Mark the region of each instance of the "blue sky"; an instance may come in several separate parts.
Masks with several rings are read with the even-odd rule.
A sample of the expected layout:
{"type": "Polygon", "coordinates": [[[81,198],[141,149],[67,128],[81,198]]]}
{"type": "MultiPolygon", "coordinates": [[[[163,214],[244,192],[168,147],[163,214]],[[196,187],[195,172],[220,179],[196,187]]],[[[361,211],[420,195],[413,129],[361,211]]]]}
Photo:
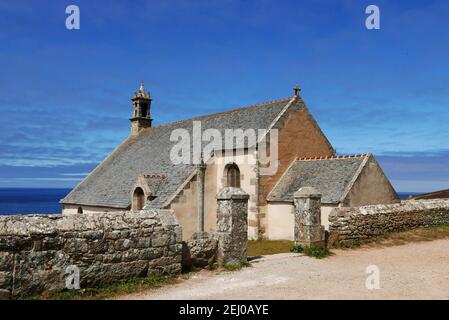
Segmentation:
{"type": "Polygon", "coordinates": [[[0,187],[72,187],[129,134],[130,98],[142,79],[153,96],[152,116],[158,124],[289,96],[295,83],[301,85],[303,98],[338,152],[343,154],[373,152],[398,191],[430,191],[449,187],[449,35],[449,1],[355,1],[351,0],[259,1],[161,1],[109,1],[0,0],[0,187]],[[79,5],[81,12],[81,30],[70,31],[65,28],[65,7],[70,4],[79,5]],[[381,31],[365,29],[365,7],[370,4],[379,5],[381,12],[381,31]]]}

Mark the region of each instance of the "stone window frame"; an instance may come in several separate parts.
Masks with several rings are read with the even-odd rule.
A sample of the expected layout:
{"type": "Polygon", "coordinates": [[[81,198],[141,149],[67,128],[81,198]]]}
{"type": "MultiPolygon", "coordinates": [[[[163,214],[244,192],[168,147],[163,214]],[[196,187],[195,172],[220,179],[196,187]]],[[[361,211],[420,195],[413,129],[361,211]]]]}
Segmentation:
{"type": "Polygon", "coordinates": [[[235,187],[240,188],[241,186],[241,182],[243,178],[243,176],[241,173],[239,166],[234,162],[230,163],[228,163],[225,167],[224,173],[223,175],[224,185],[228,187],[235,187]]]}
{"type": "Polygon", "coordinates": [[[132,194],[132,200],[131,209],[134,210],[141,210],[144,208],[146,201],[146,195],[144,189],[140,186],[136,186],[133,191],[132,194]],[[137,190],[140,190],[139,194],[135,194],[139,191],[137,190]]]}

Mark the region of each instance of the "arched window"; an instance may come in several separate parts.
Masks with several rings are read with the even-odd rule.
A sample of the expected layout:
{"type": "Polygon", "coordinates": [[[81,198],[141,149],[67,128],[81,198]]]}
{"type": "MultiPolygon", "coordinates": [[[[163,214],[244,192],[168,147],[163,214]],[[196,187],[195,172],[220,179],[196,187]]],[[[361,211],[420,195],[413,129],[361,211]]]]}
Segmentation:
{"type": "Polygon", "coordinates": [[[77,212],[78,214],[82,214],[83,212],[83,208],[82,207],[78,207],[77,212]]]}
{"type": "Polygon", "coordinates": [[[145,195],[143,190],[139,187],[137,187],[134,191],[133,195],[132,204],[132,210],[142,210],[145,204],[145,195]]]}
{"type": "Polygon", "coordinates": [[[239,167],[235,164],[231,164],[227,166],[227,170],[226,174],[227,180],[227,186],[230,187],[235,187],[240,188],[240,172],[239,167]]]}

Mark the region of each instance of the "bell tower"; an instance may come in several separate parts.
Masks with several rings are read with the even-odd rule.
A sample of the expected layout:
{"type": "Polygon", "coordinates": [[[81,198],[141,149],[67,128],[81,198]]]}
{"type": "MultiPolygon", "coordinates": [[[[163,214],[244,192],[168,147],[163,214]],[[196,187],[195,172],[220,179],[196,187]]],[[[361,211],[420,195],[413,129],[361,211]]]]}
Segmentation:
{"type": "Polygon", "coordinates": [[[131,120],[130,118],[131,124],[131,135],[134,136],[138,134],[142,130],[146,128],[151,127],[152,120],[150,116],[151,100],[150,93],[145,91],[144,84],[142,82],[138,91],[134,95],[131,100],[133,104],[133,112],[131,120]]]}

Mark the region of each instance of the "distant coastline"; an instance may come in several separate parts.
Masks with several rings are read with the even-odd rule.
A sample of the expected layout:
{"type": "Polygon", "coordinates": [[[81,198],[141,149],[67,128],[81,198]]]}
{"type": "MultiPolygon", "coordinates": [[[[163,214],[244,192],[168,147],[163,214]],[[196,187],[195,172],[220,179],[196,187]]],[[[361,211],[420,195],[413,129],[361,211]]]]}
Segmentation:
{"type": "MultiPolygon", "coordinates": [[[[62,210],[59,200],[66,196],[72,189],[60,188],[55,189],[47,188],[0,188],[0,215],[31,214],[59,214],[62,210]]],[[[406,199],[410,196],[414,196],[422,193],[410,192],[397,192],[401,199],[406,199]]]]}

